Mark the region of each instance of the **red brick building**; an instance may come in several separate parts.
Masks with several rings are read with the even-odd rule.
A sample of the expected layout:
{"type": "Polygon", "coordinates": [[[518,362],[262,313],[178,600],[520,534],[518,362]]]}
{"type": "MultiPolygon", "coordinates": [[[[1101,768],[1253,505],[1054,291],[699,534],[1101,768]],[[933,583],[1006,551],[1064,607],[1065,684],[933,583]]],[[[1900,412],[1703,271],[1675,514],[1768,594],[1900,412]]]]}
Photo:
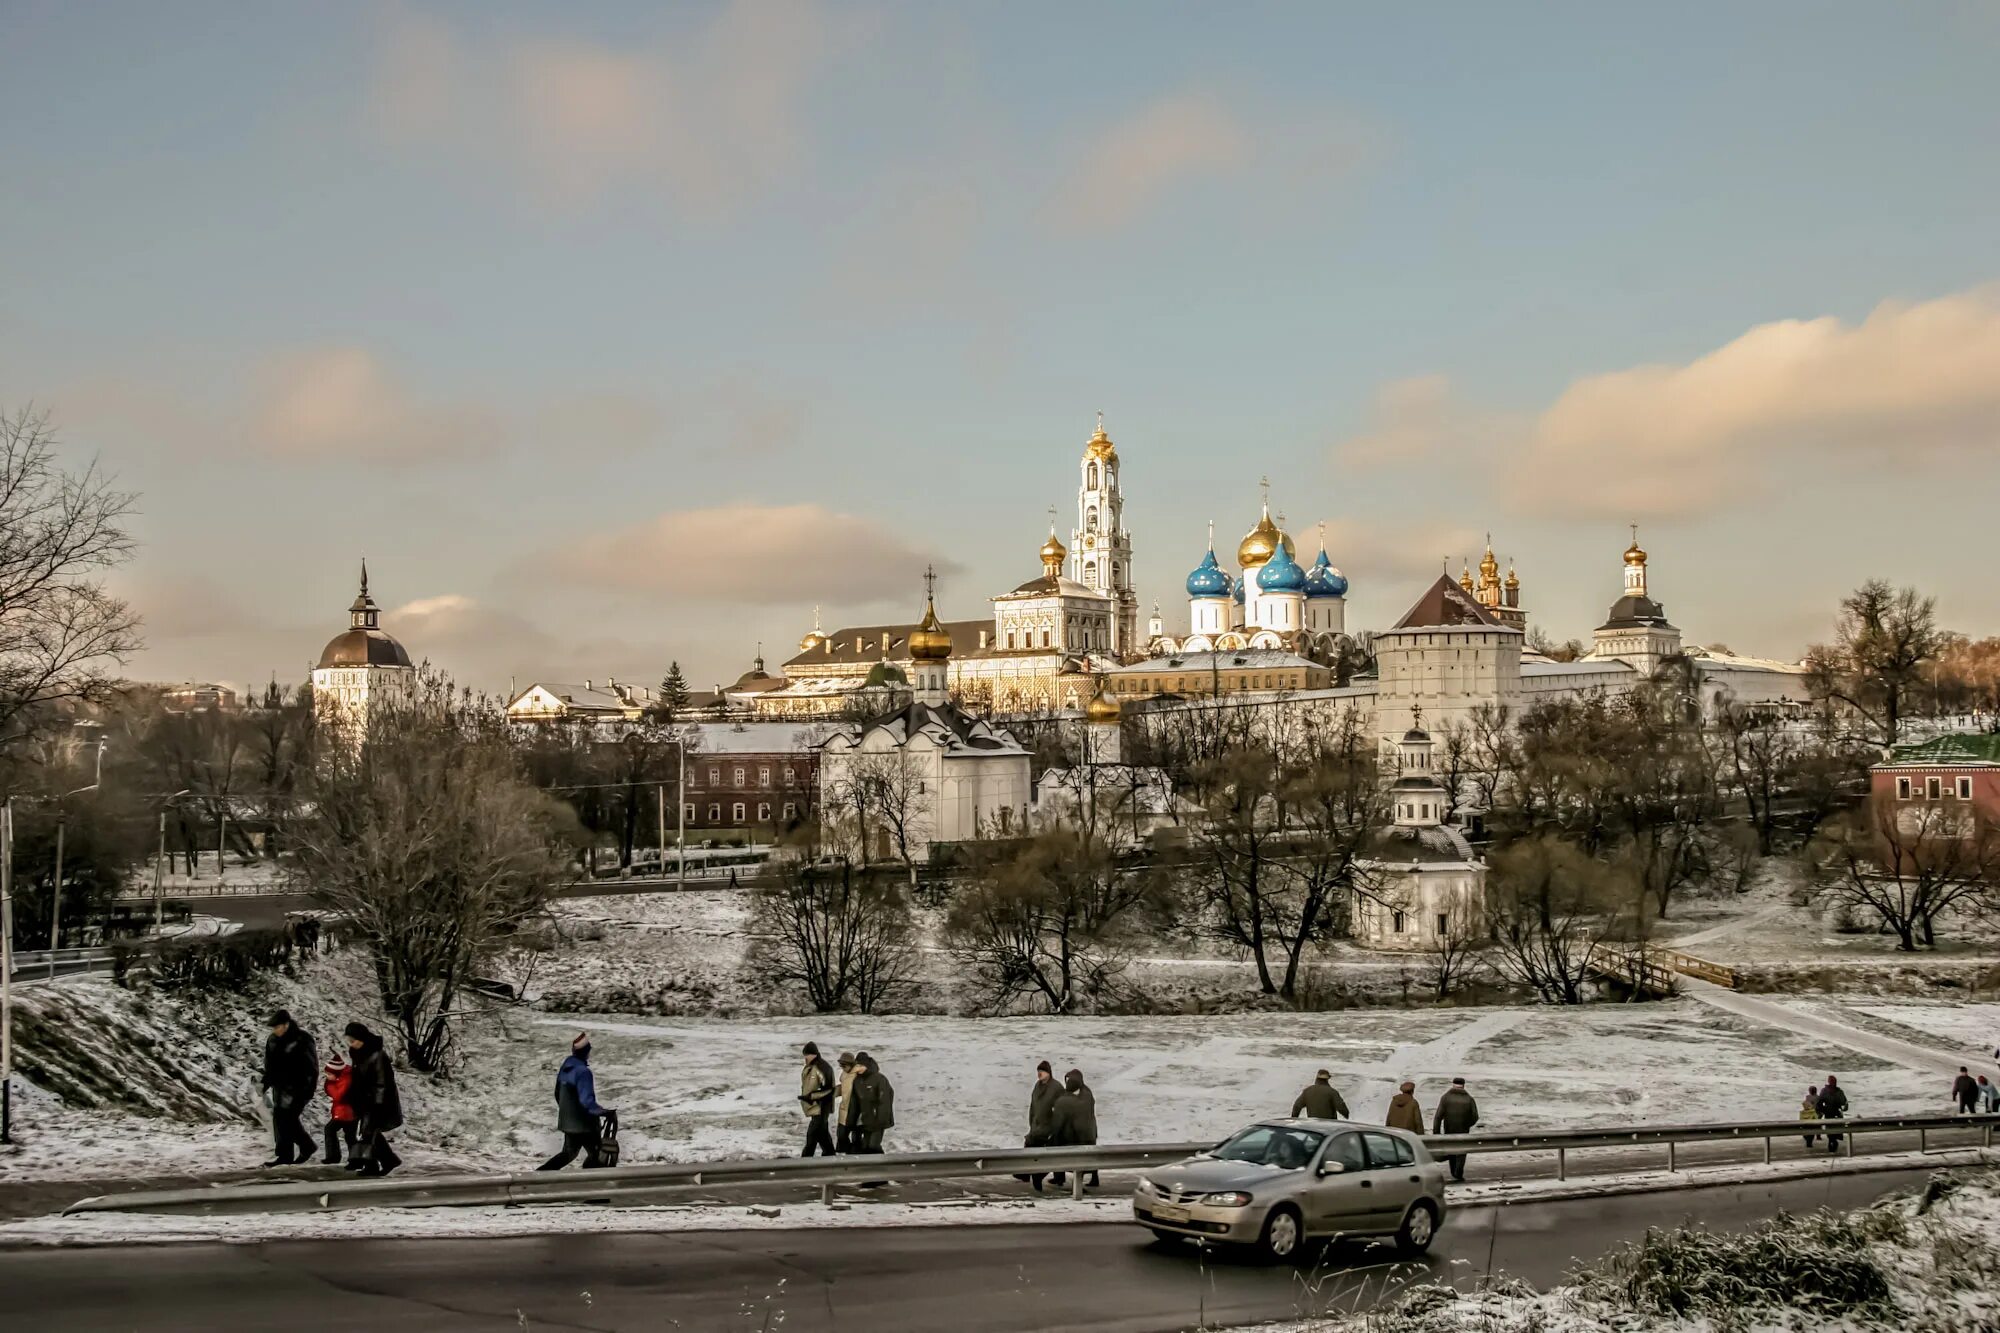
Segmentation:
{"type": "Polygon", "coordinates": [[[814,808],[821,728],[790,722],[717,722],[687,725],[689,748],[683,812],[688,830],[743,829],[777,832],[804,820],[814,808]]]}
{"type": "Polygon", "coordinates": [[[1885,858],[1947,836],[1966,842],[1992,840],[2000,829],[2000,733],[1941,736],[1919,743],[1896,747],[1884,761],[1871,767],[1871,792],[1885,858]]]}

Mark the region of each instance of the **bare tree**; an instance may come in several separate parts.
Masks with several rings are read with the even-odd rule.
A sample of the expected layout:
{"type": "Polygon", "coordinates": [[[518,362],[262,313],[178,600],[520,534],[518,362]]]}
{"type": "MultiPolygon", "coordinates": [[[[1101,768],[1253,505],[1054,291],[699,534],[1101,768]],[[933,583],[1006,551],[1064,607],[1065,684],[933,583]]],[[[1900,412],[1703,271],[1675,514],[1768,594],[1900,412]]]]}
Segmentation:
{"type": "Polygon", "coordinates": [[[1434,933],[1427,939],[1422,957],[1423,961],[1419,975],[1427,992],[1435,998],[1442,1000],[1450,997],[1488,969],[1492,940],[1484,921],[1461,920],[1454,916],[1447,919],[1445,930],[1434,933]]]}
{"type": "Polygon", "coordinates": [[[1333,728],[1316,733],[1306,753],[1285,771],[1280,795],[1291,833],[1259,904],[1266,917],[1266,933],[1282,952],[1284,971],[1277,993],[1294,999],[1304,950],[1342,931],[1355,901],[1380,896],[1379,876],[1366,856],[1388,806],[1377,763],[1375,740],[1357,710],[1347,709],[1333,728]]]}
{"type": "Polygon", "coordinates": [[[331,746],[322,754],[308,813],[296,824],[297,878],[320,902],[343,915],[371,954],[381,1003],[396,1025],[411,1065],[426,1072],[440,1068],[448,1056],[456,1001],[482,961],[490,957],[570,879],[563,842],[577,836],[574,820],[563,806],[529,784],[498,712],[454,693],[448,680],[426,671],[405,697],[391,696],[371,712],[360,745],[331,746]]]}
{"type": "Polygon", "coordinates": [[[2000,830],[1959,803],[1941,800],[1900,801],[1877,792],[1858,811],[1833,821],[1809,853],[1816,870],[1815,887],[1827,901],[1874,915],[1895,936],[1902,951],[1935,946],[1938,920],[1953,910],[1991,905],[2000,886],[2000,830]]]}
{"type": "Polygon", "coordinates": [[[1127,916],[1157,891],[1152,871],[1120,858],[1105,840],[1072,823],[1059,822],[1024,839],[982,845],[971,883],[960,893],[946,921],[945,938],[982,974],[1000,1005],[1031,996],[1053,1013],[1071,1012],[1081,999],[1101,994],[1116,975],[1118,933],[1127,916]]]}
{"type": "Polygon", "coordinates": [[[74,472],[64,471],[57,461],[55,437],[46,412],[26,408],[0,413],[0,748],[8,748],[38,726],[52,724],[55,704],[109,700],[117,684],[113,669],[141,647],[137,620],[124,602],[106,592],[101,575],[128,560],[134,544],[122,525],[132,511],[136,497],[115,489],[93,462],[74,472]]]}
{"type": "Polygon", "coordinates": [[[1609,935],[1612,904],[1619,890],[1607,884],[1607,872],[1603,865],[1559,837],[1545,834],[1525,839],[1495,853],[1490,864],[1488,889],[1495,943],[1491,959],[1499,973],[1533,990],[1544,1003],[1582,1004],[1594,966],[1591,957],[1609,935]]]}
{"type": "MultiPolygon", "coordinates": [[[[909,984],[915,961],[910,914],[896,883],[858,870],[849,862],[817,864],[802,856],[782,855],[771,861],[756,901],[760,932],[771,937],[773,946],[768,952],[772,972],[779,980],[803,986],[815,1010],[826,1013],[852,1005],[866,1014],[909,984]]],[[[809,845],[819,840],[809,835],[801,841],[809,845]]]]}
{"type": "Polygon", "coordinates": [[[1808,682],[1817,697],[1844,705],[1863,721],[1870,740],[1885,747],[1896,744],[1926,664],[1934,661],[1947,641],[1935,620],[1935,598],[1921,596],[1914,587],[1894,588],[1885,580],[1872,579],[1841,600],[1834,643],[1813,646],[1807,654],[1808,682]]]}
{"type": "Polygon", "coordinates": [[[855,801],[864,831],[871,832],[904,867],[910,886],[917,882],[916,851],[927,842],[931,826],[931,798],[921,766],[914,762],[906,747],[899,746],[889,750],[856,752],[848,762],[848,799],[855,801]]]}

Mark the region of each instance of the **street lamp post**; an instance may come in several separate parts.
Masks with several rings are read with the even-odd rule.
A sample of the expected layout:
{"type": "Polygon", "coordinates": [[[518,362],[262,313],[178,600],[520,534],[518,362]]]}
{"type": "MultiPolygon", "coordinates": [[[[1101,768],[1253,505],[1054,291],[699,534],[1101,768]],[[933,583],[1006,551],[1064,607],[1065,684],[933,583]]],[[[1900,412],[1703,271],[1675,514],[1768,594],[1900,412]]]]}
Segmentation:
{"type": "Polygon", "coordinates": [[[163,931],[163,868],[166,852],[167,807],[181,796],[188,794],[192,789],[183,789],[168,797],[162,805],[159,820],[159,842],[154,864],[153,887],[153,903],[154,933],[157,941],[163,931]]]}
{"type": "MultiPolygon", "coordinates": [[[[57,964],[55,955],[60,947],[60,921],[67,812],[66,807],[58,809],[57,835],[52,890],[50,936],[47,974],[50,979],[54,978],[57,964]]],[[[101,784],[102,761],[106,742],[100,737],[96,749],[96,761],[93,783],[66,793],[62,799],[65,803],[68,797],[97,789],[101,784]]]]}

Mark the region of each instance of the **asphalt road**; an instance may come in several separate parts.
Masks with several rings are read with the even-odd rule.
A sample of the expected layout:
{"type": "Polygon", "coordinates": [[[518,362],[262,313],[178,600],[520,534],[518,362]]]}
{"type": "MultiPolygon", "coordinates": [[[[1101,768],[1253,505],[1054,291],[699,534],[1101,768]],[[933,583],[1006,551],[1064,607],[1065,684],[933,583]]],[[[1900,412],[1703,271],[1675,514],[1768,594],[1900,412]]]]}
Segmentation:
{"type": "Polygon", "coordinates": [[[1303,1317],[1370,1307],[1407,1281],[1439,1280],[1471,1285],[1492,1271],[1544,1285],[1650,1228],[1691,1220],[1713,1229],[1739,1229],[1783,1210],[1857,1206],[1922,1178],[1913,1172],[1473,1210],[1453,1214],[1425,1262],[1400,1266],[1386,1250],[1336,1246],[1313,1271],[1272,1268],[1158,1244],[1130,1225],[1102,1224],[753,1231],[408,1241],[353,1241],[0,1251],[0,1310],[34,1312],[37,1327],[85,1333],[131,1330],[268,1330],[367,1329],[371,1333],[674,1329],[809,1333],[864,1329],[872,1333],[1027,1333],[1030,1329],[1136,1333],[1303,1317]]]}

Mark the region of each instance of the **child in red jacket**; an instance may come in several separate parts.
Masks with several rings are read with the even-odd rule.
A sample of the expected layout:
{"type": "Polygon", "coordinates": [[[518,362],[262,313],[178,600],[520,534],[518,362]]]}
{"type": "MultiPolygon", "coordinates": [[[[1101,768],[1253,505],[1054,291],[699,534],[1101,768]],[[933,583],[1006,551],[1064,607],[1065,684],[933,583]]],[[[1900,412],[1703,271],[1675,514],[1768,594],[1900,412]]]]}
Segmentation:
{"type": "Polygon", "coordinates": [[[329,1103],[329,1118],[324,1130],[325,1154],[322,1160],[326,1164],[337,1164],[343,1161],[340,1146],[344,1140],[346,1161],[351,1169],[356,1162],[356,1110],[350,1099],[352,1068],[337,1047],[324,1064],[324,1087],[329,1103]]]}

